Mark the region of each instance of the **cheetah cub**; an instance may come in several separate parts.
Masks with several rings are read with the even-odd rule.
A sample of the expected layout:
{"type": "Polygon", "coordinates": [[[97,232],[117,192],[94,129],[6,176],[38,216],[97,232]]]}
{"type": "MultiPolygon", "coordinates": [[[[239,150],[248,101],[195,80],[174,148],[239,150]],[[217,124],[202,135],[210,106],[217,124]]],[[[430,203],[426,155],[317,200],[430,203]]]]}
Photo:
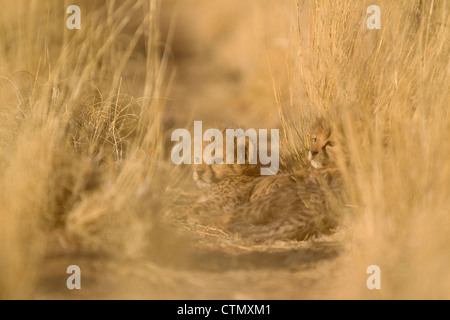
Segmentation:
{"type": "Polygon", "coordinates": [[[328,168],[336,168],[336,156],[335,143],[332,134],[331,126],[325,119],[319,118],[312,127],[311,132],[311,147],[308,153],[308,159],[313,167],[317,169],[328,168]]]}
{"type": "Polygon", "coordinates": [[[330,128],[324,120],[319,119],[311,129],[311,147],[308,156],[312,166],[319,170],[300,170],[293,173],[270,176],[259,176],[259,165],[194,165],[193,177],[199,188],[205,191],[204,195],[200,201],[193,206],[190,221],[197,223],[224,228],[243,237],[258,241],[285,240],[304,240],[322,234],[330,233],[337,224],[337,220],[333,213],[328,199],[330,195],[335,195],[340,188],[340,177],[334,168],[335,158],[333,136],[330,128]]]}
{"type": "MultiPolygon", "coordinates": [[[[210,165],[204,164],[206,163],[193,165],[193,179],[196,183],[199,189],[203,191],[203,195],[196,204],[191,207],[193,213],[208,216],[215,216],[223,214],[225,212],[231,212],[247,203],[264,196],[285,185],[296,183],[299,179],[303,179],[303,175],[300,173],[271,176],[260,176],[261,166],[258,164],[249,164],[249,148],[248,141],[246,141],[245,164],[224,164],[218,164],[214,163],[210,165]]],[[[192,216],[191,221],[201,222],[203,218],[192,216]]],[[[234,163],[237,163],[237,145],[234,145],[234,151],[235,159],[234,163]]],[[[226,155],[226,146],[223,144],[223,154],[226,155]]]]}

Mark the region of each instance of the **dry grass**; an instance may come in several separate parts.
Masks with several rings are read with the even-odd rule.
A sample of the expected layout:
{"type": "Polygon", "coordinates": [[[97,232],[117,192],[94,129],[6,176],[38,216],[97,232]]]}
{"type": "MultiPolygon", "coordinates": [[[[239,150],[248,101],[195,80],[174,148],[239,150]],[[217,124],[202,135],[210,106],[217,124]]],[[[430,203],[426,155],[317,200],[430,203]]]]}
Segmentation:
{"type": "MultiPolygon", "coordinates": [[[[0,31],[4,43],[0,48],[0,252],[0,299],[42,297],[42,269],[56,274],[64,264],[54,266],[50,257],[57,247],[68,258],[74,252],[95,252],[94,256],[75,256],[81,261],[101,262],[111,276],[114,290],[107,286],[97,295],[85,288],[85,298],[304,298],[449,298],[450,287],[448,247],[450,243],[448,184],[450,180],[449,138],[450,52],[448,47],[450,10],[448,1],[397,0],[301,1],[174,0],[163,1],[163,35],[169,34],[170,50],[165,51],[159,33],[159,1],[106,1],[101,4],[77,1],[82,10],[82,31],[69,31],[65,26],[67,1],[16,1],[15,5],[1,0],[0,31]],[[192,119],[213,123],[218,120],[231,120],[253,128],[282,127],[282,147],[295,167],[305,167],[311,120],[318,114],[332,117],[349,161],[339,165],[346,181],[348,207],[335,209],[345,215],[345,223],[336,236],[306,243],[288,242],[256,246],[219,230],[175,221],[175,229],[168,229],[161,221],[171,201],[193,201],[188,168],[173,168],[165,157],[164,122],[180,128],[192,124],[192,119]],[[382,8],[382,30],[366,30],[366,8],[374,3],[382,8]],[[382,291],[368,291],[366,268],[375,263],[382,271],[382,291]],[[167,90],[173,79],[167,67],[170,63],[179,69],[172,93],[167,90]],[[187,245],[194,242],[196,251],[187,245]]],[[[47,290],[43,297],[73,298],[64,288],[58,288],[59,295],[47,290]]],[[[101,269],[92,276],[98,280],[106,273],[101,269]]]]}
{"type": "Polygon", "coordinates": [[[0,290],[2,298],[26,297],[31,293],[44,256],[48,236],[59,229],[75,245],[83,245],[120,254],[139,255],[148,243],[145,237],[156,222],[161,206],[158,199],[165,189],[161,176],[162,143],[160,124],[162,101],[161,96],[164,62],[159,57],[157,25],[158,5],[156,1],[123,1],[119,3],[92,4],[88,1],[78,2],[82,11],[82,31],[69,31],[65,26],[65,5],[60,1],[21,1],[16,4],[2,2],[1,33],[5,40],[0,54],[1,66],[2,125],[1,146],[1,224],[0,290]],[[130,93],[129,87],[134,87],[139,96],[134,98],[130,93]],[[136,25],[129,23],[132,18],[142,21],[136,25]]]}
{"type": "MultiPolygon", "coordinates": [[[[348,251],[343,257],[342,271],[345,275],[330,296],[350,298],[430,298],[449,299],[450,279],[447,271],[450,261],[446,252],[450,239],[448,233],[450,204],[447,195],[450,179],[449,144],[445,142],[450,133],[448,106],[450,100],[449,73],[450,50],[446,44],[449,38],[450,7],[447,1],[380,1],[370,2],[357,0],[344,2],[328,1],[311,2],[309,8],[309,30],[299,29],[299,44],[297,73],[307,98],[300,103],[281,107],[285,112],[292,108],[308,120],[313,106],[313,113],[332,117],[351,164],[340,163],[346,179],[349,197],[348,203],[353,208],[349,214],[348,236],[346,240],[348,251]],[[383,277],[382,291],[372,292],[365,287],[366,269],[371,264],[380,265],[383,277]],[[365,23],[367,15],[363,9],[372,4],[380,5],[382,12],[382,30],[367,30],[365,23]]],[[[287,124],[285,128],[295,136],[296,126],[287,124]]],[[[292,145],[301,141],[301,137],[290,141],[292,145]]],[[[305,1],[300,1],[300,9],[305,8],[305,1]]]]}

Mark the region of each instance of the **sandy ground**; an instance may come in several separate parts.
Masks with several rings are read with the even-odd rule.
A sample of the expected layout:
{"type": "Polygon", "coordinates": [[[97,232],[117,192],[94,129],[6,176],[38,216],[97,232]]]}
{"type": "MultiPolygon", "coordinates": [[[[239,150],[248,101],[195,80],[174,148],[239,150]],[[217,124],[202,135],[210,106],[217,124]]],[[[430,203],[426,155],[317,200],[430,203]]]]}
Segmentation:
{"type": "Polygon", "coordinates": [[[172,259],[170,263],[146,259],[128,260],[83,250],[71,252],[62,249],[57,243],[53,243],[51,252],[46,258],[34,298],[39,299],[312,299],[329,298],[333,285],[340,262],[338,256],[342,249],[336,239],[330,238],[303,243],[289,242],[281,242],[271,245],[258,246],[246,244],[238,240],[232,241],[222,238],[204,237],[200,240],[192,240],[197,250],[183,259],[172,259]],[[65,273],[67,266],[77,264],[81,270],[81,290],[67,290],[65,281],[69,275],[65,273]]]}

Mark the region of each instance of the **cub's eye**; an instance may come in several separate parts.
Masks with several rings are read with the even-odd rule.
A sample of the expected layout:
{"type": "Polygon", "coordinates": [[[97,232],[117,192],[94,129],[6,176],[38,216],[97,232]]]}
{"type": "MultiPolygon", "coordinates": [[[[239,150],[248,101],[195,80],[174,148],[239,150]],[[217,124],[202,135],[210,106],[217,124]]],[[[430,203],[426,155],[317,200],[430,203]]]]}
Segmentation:
{"type": "Polygon", "coordinates": [[[317,142],[317,138],[315,137],[313,137],[312,140],[313,143],[317,142]]]}

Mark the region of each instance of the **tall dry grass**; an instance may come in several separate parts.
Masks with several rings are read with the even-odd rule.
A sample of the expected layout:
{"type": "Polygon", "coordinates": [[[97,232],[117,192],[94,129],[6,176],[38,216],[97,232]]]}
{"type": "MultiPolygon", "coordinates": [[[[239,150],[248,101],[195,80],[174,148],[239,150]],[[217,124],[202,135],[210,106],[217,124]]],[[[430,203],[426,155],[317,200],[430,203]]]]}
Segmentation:
{"type": "MultiPolygon", "coordinates": [[[[204,68],[227,74],[233,84],[222,87],[228,80],[221,79],[207,94],[200,90],[205,82],[203,78],[184,101],[207,105],[211,110],[202,114],[213,115],[232,104],[232,111],[245,110],[244,123],[271,125],[278,119],[270,119],[272,104],[276,100],[283,130],[282,142],[287,154],[302,168],[308,164],[304,151],[308,146],[308,127],[318,114],[332,117],[344,151],[340,166],[346,182],[346,208],[335,208],[346,216],[342,232],[345,249],[332,267],[330,283],[313,291],[316,298],[449,298],[450,287],[448,247],[450,241],[447,194],[450,171],[448,138],[450,131],[448,112],[449,90],[449,2],[444,0],[350,1],[239,1],[240,13],[235,15],[235,2],[223,3],[217,20],[213,12],[220,1],[180,1],[179,17],[189,11],[191,20],[178,22],[185,42],[174,39],[174,55],[197,55],[204,68]],[[382,30],[366,30],[366,7],[378,4],[382,11],[382,30]],[[369,291],[366,287],[367,267],[374,264],[381,266],[382,291],[369,291]],[[299,9],[298,25],[290,23],[299,9]],[[285,51],[293,49],[292,59],[286,59],[285,51]],[[229,98],[215,107],[210,102],[229,98]]],[[[178,243],[169,251],[164,245],[164,238],[174,238],[160,225],[160,215],[166,210],[166,189],[178,181],[163,157],[162,110],[167,94],[164,78],[167,60],[160,43],[158,30],[159,2],[154,0],[92,2],[79,0],[82,12],[82,30],[70,31],[65,28],[67,1],[17,1],[13,3],[0,0],[0,32],[2,39],[0,50],[0,249],[0,298],[32,298],[46,254],[51,250],[49,240],[56,232],[65,245],[130,257],[178,256],[184,248],[178,243]]],[[[260,278],[254,269],[235,277],[228,272],[221,296],[236,283],[252,283],[249,287],[264,290],[269,272],[260,278]]],[[[198,271],[199,291],[212,298],[218,295],[217,276],[198,271]]],[[[283,297],[297,288],[263,293],[264,297],[283,297]]],[[[281,284],[304,283],[294,274],[281,284]]],[[[198,282],[185,272],[175,279],[198,282]]],[[[168,33],[174,32],[168,19],[168,33]]]]}
{"type": "MultiPolygon", "coordinates": [[[[450,243],[449,228],[450,224],[448,195],[450,176],[450,144],[446,142],[450,134],[448,103],[450,99],[450,49],[447,44],[450,38],[450,3],[446,1],[373,1],[355,0],[343,1],[298,1],[299,12],[308,13],[308,29],[300,20],[297,41],[295,81],[306,94],[301,102],[279,106],[283,115],[298,114],[299,118],[294,121],[286,116],[283,123],[289,138],[291,151],[307,143],[301,126],[317,115],[329,117],[334,122],[344,153],[341,158],[349,158],[349,164],[341,160],[340,167],[346,181],[348,196],[347,202],[346,251],[342,257],[336,287],[323,296],[346,298],[431,298],[450,299],[450,283],[448,247],[450,243]],[[382,275],[382,291],[369,291],[366,286],[366,268],[374,264],[380,266],[382,275]],[[366,8],[374,3],[381,8],[382,30],[368,30],[366,26],[366,8]]],[[[300,163],[305,155],[290,152],[300,163]]]]}
{"type": "Polygon", "coordinates": [[[101,3],[77,1],[82,13],[82,30],[70,30],[66,29],[66,8],[71,4],[66,1],[23,1],[12,3],[1,0],[0,27],[2,42],[0,49],[0,94],[2,98],[0,146],[0,213],[0,298],[25,298],[31,296],[48,244],[49,235],[58,230],[73,246],[84,246],[138,257],[149,244],[147,236],[158,220],[159,211],[162,206],[159,200],[164,191],[161,130],[160,125],[165,60],[160,58],[163,50],[158,39],[158,1],[108,1],[101,3]]]}

